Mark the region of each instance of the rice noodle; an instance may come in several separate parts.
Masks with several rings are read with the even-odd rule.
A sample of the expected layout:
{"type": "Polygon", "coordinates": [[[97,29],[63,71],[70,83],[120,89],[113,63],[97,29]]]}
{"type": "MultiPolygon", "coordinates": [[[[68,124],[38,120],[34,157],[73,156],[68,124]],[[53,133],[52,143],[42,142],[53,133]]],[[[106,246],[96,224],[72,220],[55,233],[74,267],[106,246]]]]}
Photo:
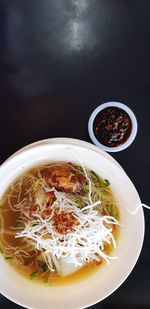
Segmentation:
{"type": "Polygon", "coordinates": [[[33,240],[37,249],[43,251],[50,269],[52,272],[56,268],[58,270],[58,265],[56,265],[60,258],[69,257],[73,260],[76,266],[81,265],[86,262],[89,262],[93,260],[93,254],[96,254],[105,259],[109,263],[114,257],[107,256],[100,248],[103,248],[103,241],[109,244],[112,242],[115,248],[116,243],[112,233],[112,229],[105,226],[105,222],[111,225],[118,225],[119,223],[114,217],[110,216],[100,216],[98,211],[95,208],[95,206],[99,205],[101,201],[97,201],[96,203],[88,205],[80,210],[70,199],[66,198],[66,193],[59,192],[53,188],[53,192],[54,192],[57,199],[55,202],[55,209],[57,208],[60,212],[62,209],[67,212],[71,211],[72,215],[78,219],[80,223],[79,225],[73,228],[75,230],[71,233],[64,235],[59,234],[55,229],[53,220],[53,216],[51,216],[46,220],[42,218],[39,214],[33,214],[36,219],[27,224],[24,230],[19,233],[17,233],[16,238],[24,237],[33,240]],[[43,236],[48,233],[51,237],[45,240],[43,236]],[[82,259],[82,263],[78,261],[82,259]],[[53,263],[55,266],[55,268],[53,267],[53,263]],[[36,224],[36,226],[32,225],[36,224]]]}

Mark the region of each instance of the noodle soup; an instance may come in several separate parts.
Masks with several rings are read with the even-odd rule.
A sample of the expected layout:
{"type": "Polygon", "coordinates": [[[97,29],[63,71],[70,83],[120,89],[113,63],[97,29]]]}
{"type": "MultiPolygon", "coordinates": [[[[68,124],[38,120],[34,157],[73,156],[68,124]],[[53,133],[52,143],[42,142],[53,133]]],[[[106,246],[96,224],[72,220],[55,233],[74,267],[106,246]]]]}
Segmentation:
{"type": "Polygon", "coordinates": [[[0,250],[4,257],[17,270],[31,280],[54,284],[63,284],[72,281],[81,279],[97,269],[105,261],[109,263],[112,258],[111,252],[116,245],[116,240],[119,229],[119,211],[111,190],[109,180],[101,178],[95,171],[86,169],[82,166],[76,165],[70,162],[50,162],[49,164],[41,166],[29,170],[18,177],[10,186],[0,202],[0,223],[1,227],[0,240],[0,250]]]}

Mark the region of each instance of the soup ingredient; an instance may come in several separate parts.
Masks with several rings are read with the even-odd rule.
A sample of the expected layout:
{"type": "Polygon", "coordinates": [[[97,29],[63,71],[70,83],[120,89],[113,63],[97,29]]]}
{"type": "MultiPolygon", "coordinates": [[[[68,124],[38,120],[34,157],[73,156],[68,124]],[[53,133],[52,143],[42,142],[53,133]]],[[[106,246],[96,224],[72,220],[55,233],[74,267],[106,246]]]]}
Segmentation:
{"type": "Polygon", "coordinates": [[[37,271],[33,272],[30,274],[30,279],[31,279],[35,278],[39,275],[37,271]]]}
{"type": "Polygon", "coordinates": [[[80,192],[84,183],[85,183],[85,178],[82,173],[81,173],[77,170],[71,165],[63,164],[63,165],[58,163],[51,166],[47,169],[43,171],[46,182],[51,186],[61,191],[68,192],[80,192]]]}
{"type": "Polygon", "coordinates": [[[6,194],[3,199],[3,203],[4,207],[0,214],[1,230],[0,238],[2,246],[2,251],[5,257],[11,260],[12,264],[23,269],[30,271],[30,279],[40,278],[44,279],[55,278],[56,281],[56,276],[66,276],[87,264],[93,263],[100,264],[103,258],[109,263],[114,257],[107,255],[106,246],[111,246],[116,247],[116,242],[114,232],[119,224],[118,218],[119,213],[110,188],[110,184],[107,179],[103,180],[93,171],[88,170],[83,167],[70,163],[58,162],[38,167],[25,173],[15,180],[6,194]]]}
{"type": "Polygon", "coordinates": [[[48,264],[50,271],[55,271],[56,268],[59,273],[59,260],[60,258],[64,259],[69,256],[76,266],[82,266],[84,262],[89,262],[93,260],[100,262],[102,256],[109,263],[110,258],[103,252],[104,246],[104,242],[110,244],[112,240],[115,248],[116,243],[112,233],[112,228],[106,228],[105,223],[110,225],[117,224],[117,220],[108,216],[100,216],[98,208],[96,211],[95,207],[101,204],[99,200],[92,204],[79,209],[75,204],[70,201],[66,200],[66,196],[59,193],[62,200],[63,207],[56,202],[54,207],[52,209],[51,217],[44,221],[39,214],[34,214],[35,220],[30,222],[30,224],[26,224],[26,228],[22,232],[18,233],[16,237],[26,237],[35,241],[37,249],[44,250],[44,256],[48,264]]]}
{"type": "Polygon", "coordinates": [[[99,142],[106,146],[111,147],[116,147],[125,142],[126,142],[129,137],[131,133],[132,125],[131,120],[128,114],[123,110],[117,107],[108,107],[100,111],[95,118],[93,125],[94,133],[99,142]]]}

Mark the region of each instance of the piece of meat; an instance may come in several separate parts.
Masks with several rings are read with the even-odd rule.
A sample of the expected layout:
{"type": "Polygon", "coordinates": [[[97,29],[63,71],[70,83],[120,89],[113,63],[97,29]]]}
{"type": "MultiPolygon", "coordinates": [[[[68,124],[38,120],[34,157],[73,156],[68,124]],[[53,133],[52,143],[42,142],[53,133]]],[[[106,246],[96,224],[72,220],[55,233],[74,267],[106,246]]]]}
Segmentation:
{"type": "Polygon", "coordinates": [[[43,177],[44,175],[46,181],[51,187],[55,187],[57,190],[66,192],[79,193],[83,188],[84,183],[85,185],[86,180],[85,176],[79,171],[77,170],[72,166],[68,164],[61,164],[56,163],[58,164],[54,164],[48,168],[44,170],[42,174],[44,174],[43,177]]]}

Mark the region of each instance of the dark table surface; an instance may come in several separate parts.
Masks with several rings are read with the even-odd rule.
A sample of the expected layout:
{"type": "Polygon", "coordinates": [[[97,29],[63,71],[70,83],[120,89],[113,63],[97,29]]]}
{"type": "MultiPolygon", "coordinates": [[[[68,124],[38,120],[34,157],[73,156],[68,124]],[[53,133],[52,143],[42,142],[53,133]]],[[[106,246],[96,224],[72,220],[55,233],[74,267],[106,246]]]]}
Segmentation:
{"type": "MultiPolygon", "coordinates": [[[[87,122],[90,114],[95,107],[103,102],[115,100],[123,102],[133,109],[138,119],[138,133],[135,141],[129,148],[119,153],[115,153],[113,157],[121,164],[137,188],[143,202],[150,204],[149,194],[150,190],[150,161],[149,157],[150,145],[150,116],[150,0],[129,0],[12,0],[0,0],[0,102],[1,106],[0,137],[0,163],[21,147],[38,140],[53,137],[71,137],[90,141],[87,130],[87,122]]],[[[150,308],[150,295],[149,291],[150,281],[150,213],[145,209],[146,228],[145,239],[143,249],[137,264],[132,273],[121,287],[106,300],[92,307],[93,308],[150,308]]],[[[0,308],[21,308],[0,295],[0,308]]]]}

